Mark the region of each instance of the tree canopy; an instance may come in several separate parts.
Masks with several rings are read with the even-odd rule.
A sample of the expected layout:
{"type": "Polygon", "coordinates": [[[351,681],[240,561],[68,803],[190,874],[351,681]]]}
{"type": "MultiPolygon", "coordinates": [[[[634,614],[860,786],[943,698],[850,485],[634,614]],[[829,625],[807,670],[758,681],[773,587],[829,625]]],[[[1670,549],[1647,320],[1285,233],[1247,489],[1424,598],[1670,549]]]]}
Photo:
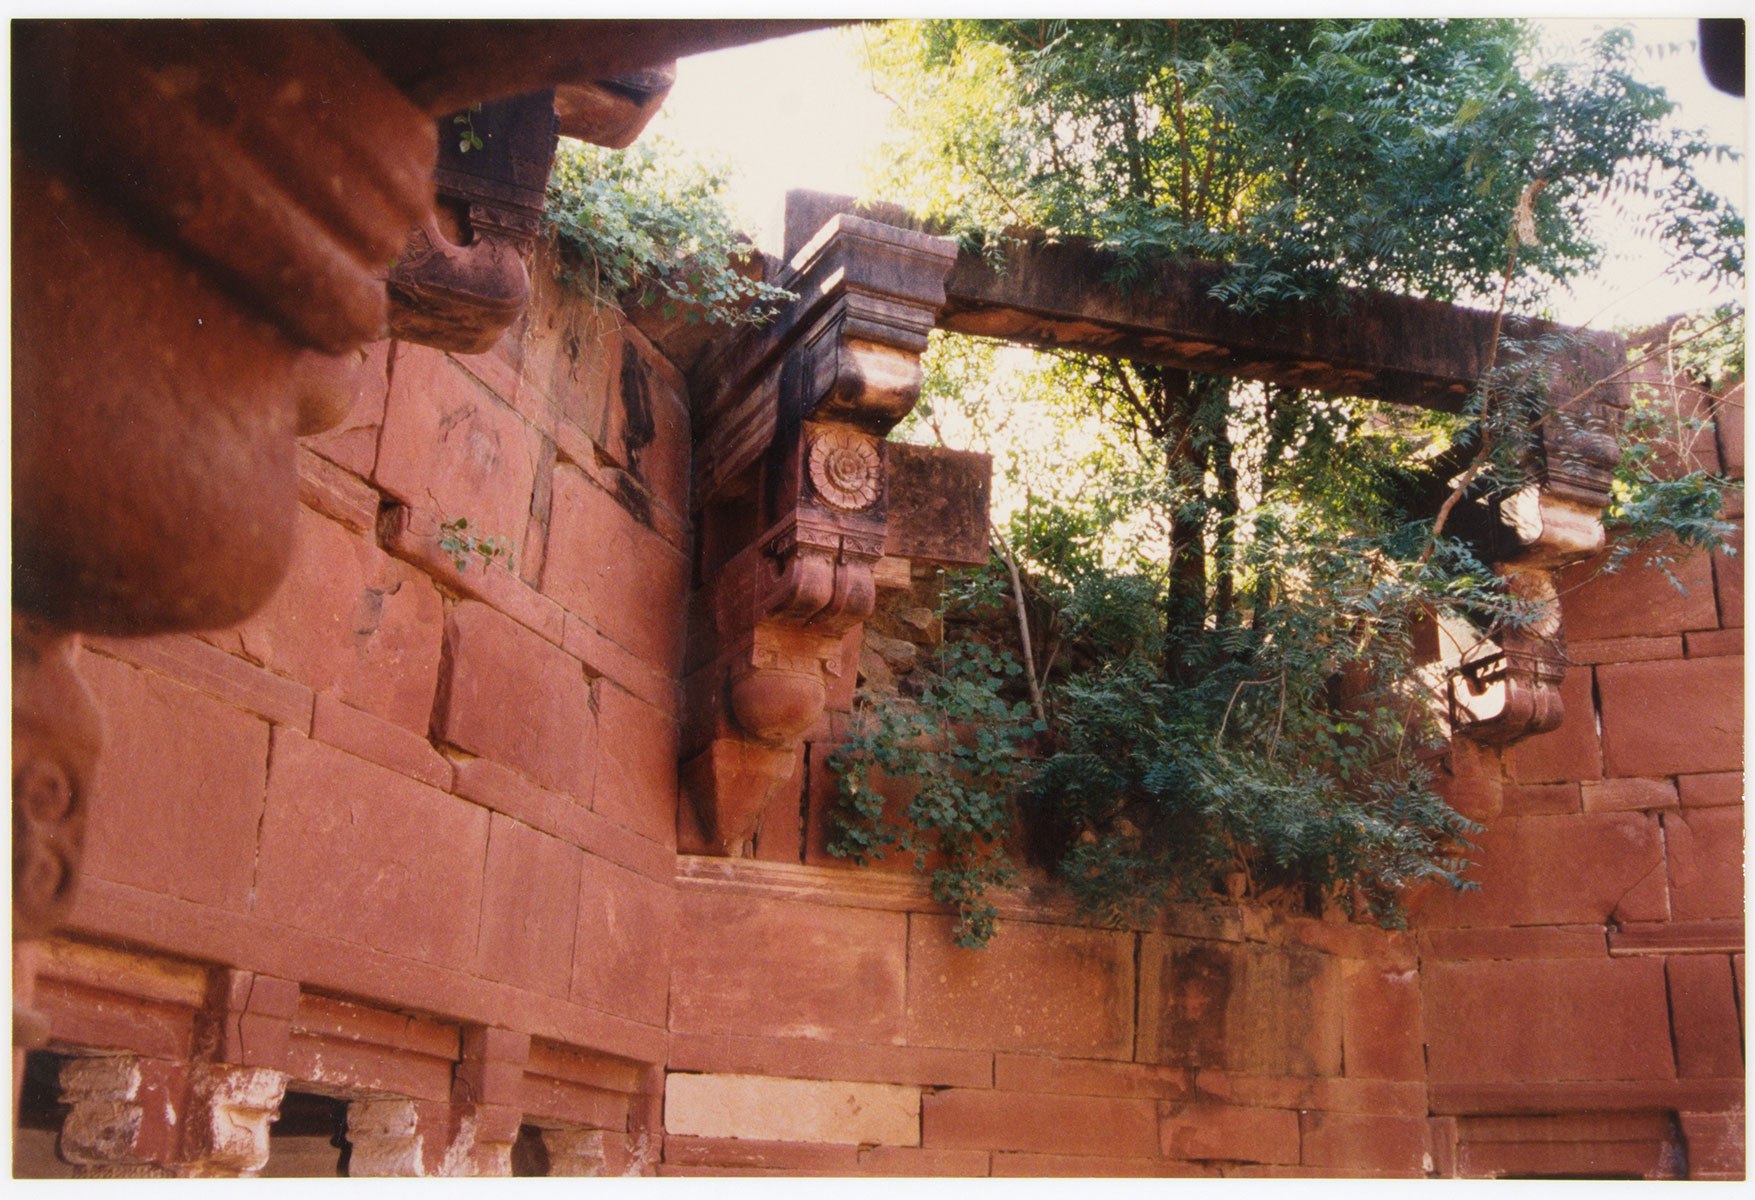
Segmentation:
{"type": "MultiPolygon", "coordinates": [[[[1465,541],[1432,521],[1459,472],[1474,482],[1471,498],[1524,485],[1529,439],[1546,401],[1526,384],[1488,377],[1460,418],[1071,352],[1048,357],[1001,386],[994,347],[942,338],[930,357],[923,430],[958,411],[977,427],[1004,423],[987,405],[1006,389],[1049,412],[1056,444],[1014,447],[1000,465],[1027,498],[995,532],[996,561],[985,575],[949,587],[949,636],[914,705],[876,704],[841,756],[842,852],[864,858],[893,846],[941,856],[934,887],[964,913],[963,939],[978,944],[993,930],[983,890],[1009,877],[1013,798],[1027,813],[1033,850],[1095,913],[1124,921],[1177,894],[1291,895],[1307,905],[1341,901],[1393,922],[1405,887],[1432,878],[1462,886],[1469,825],[1435,791],[1434,764],[1447,736],[1424,675],[1433,621],[1443,616],[1492,634],[1533,618],[1465,541]],[[915,781],[908,812],[895,819],[872,783],[878,772],[915,781]]],[[[1742,218],[1694,179],[1692,164],[1721,150],[1668,125],[1669,101],[1634,76],[1626,34],[1604,34],[1584,65],[1535,64],[1530,29],[1514,21],[950,21],[893,23],[862,34],[878,87],[896,103],[901,136],[871,190],[952,226],[973,246],[1019,233],[1090,236],[1113,250],[1124,283],[1147,257],[1182,254],[1226,264],[1212,301],[1254,311],[1290,302],[1341,303],[1343,285],[1532,307],[1546,288],[1594,265],[1600,251],[1587,218],[1599,196],[1640,193],[1656,199],[1654,223],[1688,269],[1729,278],[1741,275],[1742,218]]],[[[1628,485],[1645,532],[1719,538],[1718,480],[1662,481],[1649,472],[1628,485]]]]}

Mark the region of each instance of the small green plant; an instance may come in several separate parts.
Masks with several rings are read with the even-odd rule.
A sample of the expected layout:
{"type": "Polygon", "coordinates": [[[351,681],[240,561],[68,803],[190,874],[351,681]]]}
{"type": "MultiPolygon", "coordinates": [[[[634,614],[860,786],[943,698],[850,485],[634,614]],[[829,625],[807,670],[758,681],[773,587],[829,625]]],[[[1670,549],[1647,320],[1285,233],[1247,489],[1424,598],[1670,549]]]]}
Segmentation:
{"type": "Polygon", "coordinates": [[[440,550],[451,559],[458,572],[465,572],[471,556],[480,559],[484,572],[498,561],[509,573],[515,568],[511,548],[505,537],[496,534],[482,536],[470,530],[468,518],[460,517],[441,523],[437,543],[440,550]]]}
{"type": "Polygon", "coordinates": [[[562,271],[562,280],[600,303],[659,308],[662,317],[728,325],[761,323],[794,294],[761,280],[753,248],[740,237],[722,201],[724,179],[720,173],[686,161],[656,138],[616,152],[564,141],[551,172],[545,220],[559,242],[574,253],[575,263],[562,271]]]}
{"type": "Polygon", "coordinates": [[[972,949],[985,945],[994,932],[997,913],[988,895],[1013,880],[1015,870],[1005,843],[1015,829],[1014,793],[1026,775],[1025,743],[1042,729],[1024,703],[1006,700],[999,692],[1006,681],[1015,681],[1023,669],[1014,655],[973,640],[943,645],[918,703],[896,700],[859,707],[853,733],[831,756],[830,765],[837,778],[839,811],[828,850],[863,864],[896,849],[914,855],[916,870],[929,873],[934,899],[956,909],[956,942],[972,949]]]}
{"type": "Polygon", "coordinates": [[[459,152],[465,154],[473,151],[481,151],[484,147],[484,141],[473,126],[473,116],[481,110],[480,102],[471,105],[468,109],[453,116],[453,125],[458,127],[459,139],[459,152]]]}

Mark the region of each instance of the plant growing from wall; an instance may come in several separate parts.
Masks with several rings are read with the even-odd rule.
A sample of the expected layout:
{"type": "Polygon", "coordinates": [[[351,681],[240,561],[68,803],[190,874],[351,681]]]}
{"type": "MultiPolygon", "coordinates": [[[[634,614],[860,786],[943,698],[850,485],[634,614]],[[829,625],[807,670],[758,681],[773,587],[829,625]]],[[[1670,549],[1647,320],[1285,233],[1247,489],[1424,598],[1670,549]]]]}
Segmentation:
{"type": "Polygon", "coordinates": [[[482,534],[472,529],[467,517],[458,517],[441,522],[436,545],[452,562],[459,573],[465,571],[472,557],[479,560],[485,572],[497,561],[509,572],[515,569],[510,545],[501,534],[482,534]]]}
{"type": "Polygon", "coordinates": [[[720,173],[682,159],[658,138],[619,151],[563,140],[550,174],[545,221],[559,243],[573,254],[562,280],[602,304],[658,308],[664,317],[727,325],[759,323],[793,295],[762,280],[760,258],[736,230],[722,200],[724,181],[720,173]]]}
{"type": "MultiPolygon", "coordinates": [[[[991,582],[1017,591],[1031,635],[1018,645],[1027,681],[997,671],[945,713],[930,682],[905,730],[873,712],[843,759],[842,849],[859,853],[881,817],[857,781],[876,768],[973,807],[985,836],[968,858],[944,857],[999,876],[1015,798],[1036,856],[1095,914],[1117,922],[1149,915],[1166,897],[1226,891],[1314,907],[1335,903],[1394,924],[1405,888],[1428,879],[1462,887],[1471,826],[1436,794],[1431,765],[1446,740],[1420,667],[1436,615],[1500,633],[1533,619],[1446,521],[1457,500],[1509,495],[1527,483],[1528,448],[1549,405],[1537,365],[1559,346],[1501,344],[1466,411],[1449,417],[1082,354],[1062,354],[1040,371],[1036,390],[1091,446],[1077,467],[1031,459],[1029,502],[1005,524],[991,582]],[[1045,725],[1019,778],[979,774],[931,756],[977,738],[983,711],[1020,703],[1039,692],[1045,725]],[[948,770],[959,787],[936,792],[932,779],[948,770]]],[[[1525,306],[1596,259],[1585,213],[1598,191],[1657,196],[1660,228],[1684,262],[1711,276],[1741,277],[1742,219],[1695,180],[1689,165],[1716,149],[1664,125],[1667,101],[1633,77],[1625,35],[1604,35],[1586,66],[1530,65],[1530,33],[1516,22],[946,22],[899,25],[862,37],[907,134],[878,189],[989,243],[1009,224],[1095,237],[1115,252],[1122,283],[1150,256],[1186,253],[1229,265],[1213,299],[1244,310],[1338,301],[1340,284],[1525,306]]],[[[1619,515],[1633,529],[1711,545],[1724,534],[1712,480],[1663,481],[1642,455],[1636,420],[1619,515]]],[[[940,375],[971,376],[948,341],[933,356],[940,375]]],[[[975,398],[929,377],[927,395],[952,406],[975,398]]],[[[959,827],[955,810],[933,810],[933,828],[959,827]]],[[[965,917],[967,941],[991,930],[965,917]]]]}

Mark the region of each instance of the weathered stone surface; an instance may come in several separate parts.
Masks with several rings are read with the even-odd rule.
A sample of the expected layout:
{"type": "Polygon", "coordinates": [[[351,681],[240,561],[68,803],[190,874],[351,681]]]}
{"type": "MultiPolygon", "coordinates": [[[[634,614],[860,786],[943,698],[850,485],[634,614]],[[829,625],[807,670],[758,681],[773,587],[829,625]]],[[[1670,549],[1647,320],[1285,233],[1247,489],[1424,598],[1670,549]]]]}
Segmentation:
{"type": "Polygon", "coordinates": [[[754,1074],[795,1078],[827,1078],[934,1086],[987,1087],[994,1079],[994,1055],[977,1050],[862,1044],[822,1039],[749,1037],[721,1034],[685,1034],[672,1032],[670,1069],[698,1073],[754,1074]]]}
{"type": "Polygon", "coordinates": [[[414,534],[437,541],[442,522],[464,519],[475,536],[504,538],[515,557],[521,552],[541,449],[539,433],[442,353],[425,347],[399,344],[390,383],[374,483],[420,515],[414,534]]]}
{"type": "Polygon", "coordinates": [[[278,1070],[218,1063],[197,1063],[191,1068],[188,1125],[184,1136],[182,1173],[196,1177],[254,1177],[267,1163],[270,1151],[269,1126],[277,1116],[288,1077],[278,1070]]]}
{"type": "Polygon", "coordinates": [[[1608,812],[1571,816],[1540,816],[1498,822],[1478,836],[1480,849],[1467,876],[1481,885],[1471,892],[1436,891],[1428,897],[1421,915],[1426,925],[1600,924],[1616,913],[1627,920],[1651,920],[1665,916],[1662,840],[1656,816],[1632,812],[1608,812]]]}
{"type": "Polygon", "coordinates": [[[478,969],[487,976],[534,991],[563,996],[568,993],[579,898],[579,880],[583,855],[574,847],[496,813],[490,820],[477,956],[478,969]]]}
{"type": "Polygon", "coordinates": [[[1651,555],[1637,552],[1613,574],[1602,573],[1605,555],[1589,559],[1563,570],[1558,585],[1563,595],[1567,636],[1587,640],[1653,637],[1718,626],[1710,557],[1699,554],[1688,555],[1669,565],[1676,582],[1672,582],[1661,568],[1651,565],[1651,555]]]}
{"type": "Polygon", "coordinates": [[[342,700],[410,730],[424,730],[430,714],[439,661],[444,607],[429,577],[382,553],[369,533],[356,533],[301,507],[297,527],[297,547],[288,575],[265,607],[234,630],[243,655],[318,691],[332,691],[342,700]]]}
{"type": "Polygon", "coordinates": [[[886,446],[891,500],[885,554],[945,565],[984,565],[988,557],[988,513],[992,462],[988,455],[894,442],[886,446]]]}
{"type": "Polygon", "coordinates": [[[603,816],[662,845],[674,846],[678,789],[676,728],[670,717],[605,680],[597,686],[599,742],[596,776],[592,796],[593,808],[603,816]]]}
{"type": "Polygon", "coordinates": [[[1603,777],[1602,752],[1595,719],[1590,668],[1579,666],[1569,669],[1560,687],[1560,697],[1566,713],[1561,726],[1551,732],[1531,737],[1508,748],[1505,756],[1511,778],[1521,783],[1568,782],[1599,779],[1603,777]]]}
{"type": "Polygon", "coordinates": [[[1672,956],[1665,961],[1678,1074],[1683,1077],[1741,1077],[1744,1073],[1741,1028],[1729,955],[1715,954],[1672,956]]]}
{"type": "Polygon", "coordinates": [[[1347,1076],[1413,1080],[1424,1077],[1424,1035],[1417,970],[1386,969],[1376,962],[1348,963],[1343,969],[1343,1060],[1347,1076]]]}
{"type": "Polygon", "coordinates": [[[1081,1058],[1128,1058],[1133,1042],[1133,938],[1125,933],[1014,921],[1006,924],[982,952],[960,949],[952,939],[952,918],[916,914],[910,922],[907,1039],[912,1044],[964,1046],[1049,1053],[1081,1058]]]}
{"type": "Polygon", "coordinates": [[[576,1001],[652,1025],[664,1024],[671,958],[676,944],[676,896],[668,881],[651,880],[593,855],[586,855],[580,875],[578,917],[573,942],[571,996],[576,1001]]]}
{"type": "Polygon", "coordinates": [[[560,463],[555,470],[549,546],[543,577],[544,592],[626,650],[674,678],[681,665],[686,567],[681,555],[638,519],[638,502],[631,511],[595,485],[575,466],[560,463]]]}
{"type": "Polygon", "coordinates": [[[1185,1069],[1142,1064],[1109,1062],[1067,1058],[1053,1055],[1002,1053],[993,1056],[993,1086],[1001,1090],[1070,1095],[1100,1095],[1162,1099],[1181,1098],[1189,1092],[1191,1073],[1185,1069]]]}
{"type": "Polygon", "coordinates": [[[1143,937],[1140,971],[1141,991],[1137,1057],[1142,1061],[1278,1075],[1335,1075],[1341,1073],[1343,996],[1341,960],[1311,951],[1195,941],[1152,934],[1143,937]]]}
{"type": "Polygon", "coordinates": [[[1582,786],[1581,793],[1583,809],[1587,812],[1610,811],[1634,811],[1673,808],[1679,803],[1675,781],[1667,779],[1630,778],[1617,778],[1587,783],[1582,786]]]}
{"type": "Polygon", "coordinates": [[[910,1146],[920,1145],[920,1089],[898,1085],[827,1080],[801,1080],[745,1075],[710,1075],[671,1073],[666,1080],[665,1129],[671,1135],[765,1139],[777,1141],[910,1146]]]}
{"type": "Polygon", "coordinates": [[[1423,979],[1430,1072],[1434,1082],[1654,1079],[1673,1078],[1668,1032],[1668,1012],[1662,963],[1651,959],[1558,959],[1500,962],[1436,963],[1426,966],[1423,979]]]}
{"type": "Polygon", "coordinates": [[[1042,1095],[994,1090],[950,1089],[926,1095],[922,1101],[922,1145],[933,1148],[1007,1150],[1084,1155],[1150,1155],[1157,1150],[1157,1107],[1155,1101],[1134,1098],[1042,1095]]]}
{"type": "Polygon", "coordinates": [[[179,1147],[178,1110],[186,1083],[186,1065],[131,1055],[72,1058],[62,1065],[59,1079],[61,1103],[68,1106],[57,1147],[61,1158],[94,1174],[165,1174],[179,1147]]]}
{"type": "Polygon", "coordinates": [[[362,361],[349,380],[352,396],[345,400],[345,413],[330,429],[300,439],[300,444],[330,462],[364,479],[371,477],[376,460],[396,348],[396,344],[387,338],[368,343],[359,353],[362,361]]]}
{"type": "Polygon", "coordinates": [[[1746,1118],[1741,1110],[1727,1113],[1678,1113],[1678,1121],[1687,1145],[1689,1179],[1744,1181],[1746,1166],[1746,1118]]]}
{"type": "Polygon", "coordinates": [[[901,913],[827,907],[790,901],[705,893],[690,889],[680,893],[677,933],[672,955],[670,1028],[680,1032],[828,1038],[870,1043],[903,1041],[908,919],[901,913]]]}
{"type": "Polygon", "coordinates": [[[311,737],[388,768],[402,775],[444,790],[450,790],[454,768],[450,761],[436,752],[426,738],[346,704],[326,694],[318,694],[313,712],[311,737]]]}
{"type": "Polygon", "coordinates": [[[283,731],[275,741],[257,873],[254,912],[273,920],[371,946],[379,950],[465,970],[474,963],[490,815],[486,811],[347,754],[283,731]]]}
{"type": "Polygon", "coordinates": [[[96,656],[87,656],[81,663],[105,722],[106,744],[93,787],[85,869],[94,876],[233,911],[248,908],[268,771],[269,726],[263,720],[173,683],[96,656]]]}
{"type": "Polygon", "coordinates": [[[1618,776],[1654,776],[1685,772],[1740,770],[1742,759],[1743,704],[1742,699],[1743,660],[1739,657],[1709,658],[1606,665],[1597,669],[1602,706],[1603,743],[1608,774],[1618,776]]]}
{"type": "Polygon", "coordinates": [[[1161,1142],[1164,1155],[1183,1160],[1223,1160],[1253,1163],[1297,1163],[1300,1156],[1299,1113],[1283,1109],[1197,1104],[1166,1105],[1161,1125],[1161,1142]]]}
{"type": "Polygon", "coordinates": [[[1744,784],[1742,771],[1720,773],[1682,774],[1677,779],[1680,802],[1685,807],[1693,808],[1738,805],[1744,803],[1744,784]]]}
{"type": "Polygon", "coordinates": [[[448,612],[439,691],[432,719],[435,738],[512,767],[545,787],[583,798],[591,794],[597,734],[591,686],[579,661],[484,604],[466,600],[448,612]]]}
{"type": "Polygon", "coordinates": [[[1347,1169],[1349,1173],[1421,1176],[1427,1152],[1427,1131],[1425,1118],[1354,1114],[1301,1112],[1301,1162],[1309,1166],[1347,1169]]]}
{"type": "Polygon", "coordinates": [[[1744,832],[1743,809],[1739,806],[1688,810],[1665,815],[1664,823],[1670,880],[1671,908],[1676,921],[1735,916],[1744,911],[1744,832]]]}

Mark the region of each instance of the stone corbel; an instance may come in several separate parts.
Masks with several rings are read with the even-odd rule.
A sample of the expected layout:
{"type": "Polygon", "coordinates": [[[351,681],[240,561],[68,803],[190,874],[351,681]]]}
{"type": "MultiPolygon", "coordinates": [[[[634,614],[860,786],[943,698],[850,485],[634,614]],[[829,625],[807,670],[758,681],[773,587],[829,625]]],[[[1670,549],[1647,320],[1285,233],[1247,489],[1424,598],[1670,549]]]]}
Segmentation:
{"type": "Polygon", "coordinates": [[[1616,436],[1626,400],[1624,386],[1612,379],[1622,356],[1619,340],[1607,339],[1582,344],[1567,360],[1565,378],[1551,371],[1556,390],[1566,389],[1571,398],[1558,404],[1538,431],[1535,483],[1497,504],[1492,554],[1494,570],[1504,578],[1511,596],[1533,607],[1533,620],[1480,645],[1453,670],[1448,686],[1452,728],[1479,742],[1504,745],[1557,728],[1565,715],[1560,690],[1567,664],[1562,608],[1555,581],[1561,568],[1602,551],[1606,540],[1602,519],[1619,453],[1616,436]]]}
{"type": "Polygon", "coordinates": [[[408,244],[389,273],[390,331],[396,337],[458,353],[479,353],[488,350],[523,312],[531,290],[526,261],[538,236],[558,130],[553,92],[543,91],[483,105],[438,121],[439,158],[435,176],[437,204],[409,234],[408,244]]]}
{"type": "Polygon", "coordinates": [[[874,610],[877,588],[874,573],[885,553],[890,496],[885,434],[914,404],[920,388],[920,357],[943,300],[943,281],[955,257],[954,242],[838,215],[798,254],[780,284],[799,295],[772,327],[749,335],[717,359],[722,386],[705,400],[696,477],[704,512],[703,617],[693,631],[683,778],[711,847],[728,854],[750,838],[773,795],[795,770],[798,747],[822,717],[831,679],[853,666],[842,661],[844,638],[874,610]],[[739,532],[724,514],[740,512],[746,523],[739,532]]]}

